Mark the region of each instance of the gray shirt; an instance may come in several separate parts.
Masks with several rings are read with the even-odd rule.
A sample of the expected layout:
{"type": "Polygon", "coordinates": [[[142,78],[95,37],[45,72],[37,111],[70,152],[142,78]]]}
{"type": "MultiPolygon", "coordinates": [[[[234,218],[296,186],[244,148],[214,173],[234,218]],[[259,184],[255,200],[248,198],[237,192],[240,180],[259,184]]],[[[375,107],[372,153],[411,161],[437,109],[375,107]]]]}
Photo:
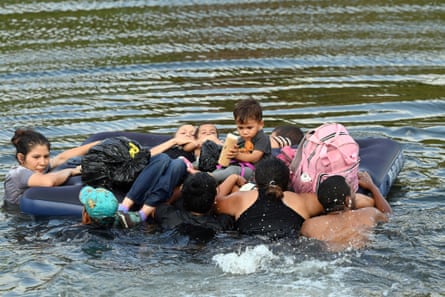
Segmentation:
{"type": "Polygon", "coordinates": [[[14,204],[20,204],[20,199],[23,194],[25,190],[29,188],[28,182],[30,177],[35,173],[31,170],[22,166],[18,166],[11,169],[7,174],[5,178],[4,184],[5,196],[4,198],[7,203],[14,204]]]}

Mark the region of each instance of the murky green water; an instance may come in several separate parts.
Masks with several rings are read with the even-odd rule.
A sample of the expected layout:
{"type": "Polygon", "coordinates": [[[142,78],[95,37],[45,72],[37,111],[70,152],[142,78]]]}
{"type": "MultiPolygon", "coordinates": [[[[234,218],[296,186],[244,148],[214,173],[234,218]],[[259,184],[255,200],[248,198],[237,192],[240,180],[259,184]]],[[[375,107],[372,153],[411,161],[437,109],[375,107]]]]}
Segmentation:
{"type": "Polygon", "coordinates": [[[378,228],[372,245],[364,250],[329,255],[307,241],[261,245],[254,239],[238,239],[230,234],[222,234],[209,244],[202,246],[188,245],[184,239],[137,230],[98,234],[89,232],[72,220],[33,221],[30,217],[7,211],[0,211],[0,294],[4,296],[375,296],[445,296],[443,270],[445,262],[444,190],[445,138],[445,5],[439,1],[171,1],[7,1],[0,3],[0,178],[15,163],[13,148],[9,141],[16,127],[34,127],[49,137],[56,152],[76,145],[95,132],[119,130],[172,133],[179,124],[213,121],[224,134],[233,131],[232,109],[236,101],[246,98],[259,99],[264,108],[267,132],[278,124],[293,123],[307,129],[328,121],[343,122],[355,137],[368,136],[390,137],[402,143],[407,162],[388,197],[395,213],[391,222],[378,228]],[[215,256],[223,256],[223,263],[217,262],[215,256]],[[231,252],[242,254],[238,260],[231,252]]]}

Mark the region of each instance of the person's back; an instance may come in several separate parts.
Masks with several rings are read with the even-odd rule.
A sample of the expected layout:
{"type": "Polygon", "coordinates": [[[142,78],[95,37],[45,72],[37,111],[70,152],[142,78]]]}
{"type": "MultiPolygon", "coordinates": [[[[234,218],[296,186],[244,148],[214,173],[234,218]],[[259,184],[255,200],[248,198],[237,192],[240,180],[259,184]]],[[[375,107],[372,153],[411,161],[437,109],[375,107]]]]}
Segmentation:
{"type": "Polygon", "coordinates": [[[269,188],[268,190],[260,189],[258,192],[258,197],[254,203],[245,211],[240,216],[236,222],[236,228],[240,233],[252,235],[257,234],[267,235],[271,238],[279,238],[292,235],[297,236],[299,235],[300,228],[305,219],[282,201],[284,200],[274,197],[266,192],[269,191],[274,190],[269,188]]]}
{"type": "Polygon", "coordinates": [[[216,231],[230,230],[233,225],[233,219],[230,219],[225,216],[213,214],[214,213],[199,214],[188,211],[179,204],[175,205],[164,204],[157,207],[154,214],[154,219],[157,224],[164,230],[172,229],[177,227],[181,225],[188,225],[197,228],[199,227],[209,229],[216,231]]]}
{"type": "Polygon", "coordinates": [[[180,231],[186,233],[192,237],[199,237],[199,233],[207,236],[218,231],[232,229],[233,225],[233,218],[223,215],[215,215],[212,210],[217,192],[217,182],[207,173],[203,172],[199,172],[193,175],[189,175],[184,182],[181,192],[181,199],[174,205],[170,205],[164,204],[157,207],[154,213],[154,220],[164,230],[179,228],[180,231]]]}
{"type": "Polygon", "coordinates": [[[317,239],[325,242],[329,250],[334,251],[342,250],[349,247],[354,248],[360,248],[365,246],[369,239],[369,234],[377,224],[388,220],[388,215],[392,212],[391,208],[378,189],[373,183],[371,177],[366,173],[359,173],[359,182],[362,187],[370,190],[375,201],[375,207],[367,207],[356,209],[355,193],[353,193],[343,177],[339,176],[334,176],[321,183],[317,195],[320,203],[322,204],[326,214],[306,220],[301,227],[301,234],[307,237],[317,239]]]}
{"type": "Polygon", "coordinates": [[[218,196],[216,203],[216,210],[220,213],[228,214],[235,218],[237,228],[240,233],[255,235],[253,234],[265,235],[273,239],[286,236],[298,236],[301,225],[305,219],[317,214],[321,213],[322,209],[318,202],[314,203],[315,193],[306,193],[302,195],[292,192],[282,190],[286,189],[289,178],[289,171],[286,165],[279,159],[271,158],[260,161],[255,172],[255,178],[257,189],[235,192],[227,196],[218,196]]]}
{"type": "Polygon", "coordinates": [[[301,235],[326,242],[329,250],[334,251],[342,250],[349,247],[356,248],[361,248],[365,246],[374,227],[380,222],[387,222],[387,216],[377,209],[373,207],[367,207],[365,208],[344,211],[340,214],[325,215],[312,218],[304,222],[301,231],[301,235]]]}

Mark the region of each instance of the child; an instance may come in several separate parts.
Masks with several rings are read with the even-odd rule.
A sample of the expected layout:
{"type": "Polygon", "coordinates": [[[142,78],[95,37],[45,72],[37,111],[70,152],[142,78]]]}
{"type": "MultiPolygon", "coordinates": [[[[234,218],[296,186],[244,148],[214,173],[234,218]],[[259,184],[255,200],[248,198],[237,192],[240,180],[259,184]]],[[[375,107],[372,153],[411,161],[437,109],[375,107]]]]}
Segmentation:
{"type": "Polygon", "coordinates": [[[82,224],[90,224],[94,225],[98,227],[107,227],[116,226],[118,223],[117,217],[116,215],[118,207],[118,201],[112,192],[106,189],[102,188],[94,188],[90,186],[86,186],[81,189],[79,195],[79,199],[84,206],[82,213],[82,224]]]}
{"type": "Polygon", "coordinates": [[[212,174],[217,182],[221,182],[232,174],[240,174],[248,180],[252,177],[254,169],[254,165],[261,160],[271,156],[271,146],[269,137],[263,132],[264,123],[262,116],[262,108],[257,100],[251,99],[246,99],[237,103],[233,112],[234,119],[240,136],[236,148],[230,151],[227,157],[232,160],[233,165],[213,171],[212,174]]]}
{"type": "Polygon", "coordinates": [[[151,155],[156,155],[162,153],[167,154],[170,158],[175,159],[179,157],[185,157],[188,161],[193,162],[195,161],[195,150],[198,146],[198,143],[195,138],[195,126],[188,124],[184,124],[179,127],[175,132],[174,137],[150,149],[151,155]]]}
{"type": "MultiPolygon", "coordinates": [[[[198,126],[195,132],[195,138],[198,144],[194,152],[195,153],[196,161],[192,163],[194,169],[198,169],[201,171],[210,172],[216,169],[218,159],[223,143],[219,138],[217,127],[211,123],[203,123],[198,126]]],[[[188,170],[192,173],[196,173],[194,170],[188,170]]]]}
{"type": "Polygon", "coordinates": [[[271,134],[270,137],[272,149],[281,148],[288,146],[298,145],[303,137],[303,133],[301,129],[296,126],[292,125],[282,125],[284,126],[279,126],[274,129],[271,134]]]}

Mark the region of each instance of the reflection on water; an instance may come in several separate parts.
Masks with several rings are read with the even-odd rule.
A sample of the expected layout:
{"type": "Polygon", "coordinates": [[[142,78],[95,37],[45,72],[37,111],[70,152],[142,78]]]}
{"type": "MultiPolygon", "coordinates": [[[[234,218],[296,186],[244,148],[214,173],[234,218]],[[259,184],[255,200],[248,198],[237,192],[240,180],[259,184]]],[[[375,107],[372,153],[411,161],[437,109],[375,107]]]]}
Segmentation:
{"type": "Polygon", "coordinates": [[[406,160],[405,165],[389,195],[395,214],[390,223],[377,227],[371,246],[364,250],[330,254],[325,252],[322,245],[302,238],[296,242],[265,242],[260,238],[241,238],[235,234],[222,234],[207,244],[197,244],[175,234],[160,234],[149,228],[104,232],[79,226],[74,219],[31,219],[12,210],[0,211],[0,291],[3,296],[147,295],[238,296],[327,296],[444,296],[442,271],[445,241],[443,217],[444,179],[445,50],[439,39],[444,35],[445,5],[436,1],[288,1],[100,1],[6,1],[0,7],[0,159],[0,178],[15,162],[10,139],[16,127],[34,127],[49,137],[55,153],[81,142],[94,132],[122,130],[170,134],[182,123],[215,122],[223,135],[233,131],[232,109],[236,101],[246,98],[257,98],[263,105],[267,132],[279,124],[292,123],[307,129],[327,121],[343,122],[354,136],[390,137],[402,143],[406,160]]]}

